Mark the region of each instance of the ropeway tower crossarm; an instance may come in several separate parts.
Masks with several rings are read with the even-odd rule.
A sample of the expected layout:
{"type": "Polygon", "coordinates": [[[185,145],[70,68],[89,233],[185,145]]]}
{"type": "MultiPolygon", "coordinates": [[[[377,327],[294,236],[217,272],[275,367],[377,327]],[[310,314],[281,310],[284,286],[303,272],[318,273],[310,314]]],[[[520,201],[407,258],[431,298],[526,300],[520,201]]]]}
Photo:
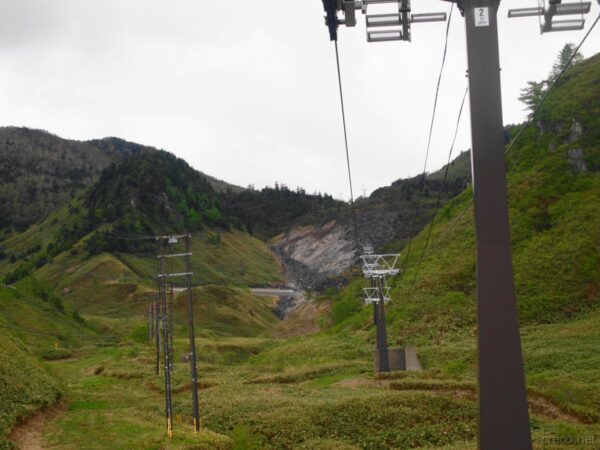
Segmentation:
{"type": "Polygon", "coordinates": [[[392,276],[398,275],[400,273],[400,269],[396,267],[399,260],[400,254],[366,254],[361,255],[363,276],[366,278],[392,276]]]}
{"type": "Polygon", "coordinates": [[[537,17],[544,17],[543,23],[540,23],[540,33],[580,30],[584,28],[585,24],[585,20],[583,16],[591,11],[591,2],[577,2],[563,3],[562,0],[549,0],[546,6],[546,0],[543,0],[543,6],[531,7],[512,9],[508,11],[508,18],[537,17]],[[572,16],[568,18],[560,20],[554,18],[558,16],[572,16]]]}
{"type": "Polygon", "coordinates": [[[354,27],[357,23],[356,11],[360,10],[365,17],[367,40],[369,42],[400,41],[411,41],[411,24],[416,23],[447,21],[447,16],[445,12],[412,14],[411,0],[322,0],[325,13],[325,23],[329,30],[330,40],[337,41],[338,26],[354,27]],[[368,14],[368,8],[372,5],[387,7],[397,5],[396,11],[376,14],[368,14]]]}
{"type": "MultiPolygon", "coordinates": [[[[379,288],[375,287],[368,288],[363,288],[364,300],[365,304],[376,304],[380,302],[379,288]]],[[[386,304],[391,300],[391,288],[387,286],[383,286],[383,297],[386,304]]]]}

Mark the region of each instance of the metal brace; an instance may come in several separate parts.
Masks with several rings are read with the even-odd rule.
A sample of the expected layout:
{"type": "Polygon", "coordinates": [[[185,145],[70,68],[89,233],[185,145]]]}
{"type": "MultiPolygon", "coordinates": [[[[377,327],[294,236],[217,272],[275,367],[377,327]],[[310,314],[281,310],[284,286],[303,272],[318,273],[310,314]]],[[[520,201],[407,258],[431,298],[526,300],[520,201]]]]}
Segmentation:
{"type": "Polygon", "coordinates": [[[336,41],[339,26],[353,27],[357,25],[356,11],[361,10],[366,17],[367,37],[367,42],[377,42],[402,40],[411,41],[411,23],[417,23],[434,22],[447,20],[446,13],[433,13],[411,14],[411,7],[410,0],[322,0],[325,12],[325,23],[329,30],[330,40],[336,41]],[[368,5],[379,4],[394,4],[398,4],[398,13],[367,15],[368,5]],[[370,30],[370,28],[391,27],[399,27],[393,28],[370,30]],[[343,18],[338,18],[338,12],[343,12],[343,18]]]}
{"type": "Polygon", "coordinates": [[[582,30],[585,25],[585,20],[583,17],[575,19],[555,20],[555,16],[566,16],[579,15],[583,16],[591,11],[591,2],[567,3],[563,4],[561,0],[549,0],[548,7],[544,4],[544,7],[533,7],[512,9],[508,11],[508,18],[516,18],[538,16],[544,16],[544,23],[539,27],[542,34],[548,32],[582,30]]]}

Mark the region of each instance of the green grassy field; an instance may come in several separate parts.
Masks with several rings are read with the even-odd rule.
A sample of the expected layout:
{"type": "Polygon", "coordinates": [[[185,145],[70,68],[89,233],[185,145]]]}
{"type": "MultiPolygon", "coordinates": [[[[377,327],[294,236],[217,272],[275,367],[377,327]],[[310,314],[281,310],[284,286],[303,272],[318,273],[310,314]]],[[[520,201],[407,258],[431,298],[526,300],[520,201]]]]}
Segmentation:
{"type": "MultiPolygon", "coordinates": [[[[289,339],[273,339],[281,325],[271,312],[272,300],[253,297],[246,290],[211,285],[194,290],[203,430],[196,436],[191,429],[189,366],[180,359],[187,350],[184,295],[177,296],[174,386],[175,435],[172,440],[165,437],[163,377],[154,375],[154,348],[146,343],[145,320],[141,317],[109,317],[108,312],[84,314],[87,325],[75,334],[102,332],[107,340],[96,346],[90,339],[68,340],[72,321],[65,314],[63,327],[56,326],[58,311],[42,318],[40,311],[52,307],[52,291],[29,281],[16,293],[11,289],[2,290],[7,305],[16,308],[10,320],[21,318],[20,328],[47,323],[47,327],[36,330],[65,335],[59,346],[69,358],[54,360],[51,353],[55,339],[37,336],[26,345],[17,340],[23,354],[11,349],[8,354],[16,353],[15,366],[3,359],[2,366],[23,409],[6,402],[8,410],[18,412],[5,422],[5,433],[13,422],[62,397],[66,410],[48,420],[40,432],[45,448],[244,449],[382,449],[395,448],[476,449],[477,410],[474,377],[476,361],[472,297],[456,292],[434,298],[426,289],[421,297],[397,298],[389,310],[390,336],[392,344],[415,344],[425,370],[421,373],[397,373],[378,378],[372,373],[373,329],[370,323],[371,309],[360,305],[343,306],[356,301],[361,281],[353,282],[334,303],[330,318],[323,318],[324,330],[319,334],[289,339]],[[21,389],[13,383],[19,369],[29,365],[34,376],[30,385],[21,389]],[[21,314],[25,305],[15,299],[31,301],[33,313],[21,314]],[[46,356],[49,361],[41,364],[36,356],[46,356]],[[120,336],[117,342],[107,336],[120,336]]],[[[569,439],[600,439],[599,408],[600,361],[595,353],[600,344],[599,311],[589,311],[559,322],[526,324],[522,330],[533,435],[536,448],[563,449],[579,447],[552,444],[569,439]]],[[[20,333],[20,339],[27,339],[27,333],[20,333]]]]}
{"type": "MultiPolygon", "coordinates": [[[[50,362],[49,369],[61,381],[68,407],[64,413],[46,424],[43,437],[48,448],[67,449],[141,448],[308,449],[475,448],[477,407],[473,379],[463,374],[427,364],[424,373],[396,373],[380,378],[373,375],[370,362],[372,346],[357,336],[324,333],[313,336],[286,340],[263,338],[229,337],[198,339],[202,432],[196,435],[192,432],[189,369],[188,363],[176,362],[173,379],[174,439],[166,438],[164,415],[163,377],[154,375],[154,352],[151,346],[130,340],[118,346],[81,353],[77,358],[50,362]]],[[[600,427],[592,415],[584,414],[585,406],[566,399],[562,403],[550,393],[532,388],[531,378],[551,380],[562,379],[584,358],[573,358],[561,367],[546,367],[547,341],[557,330],[542,328],[525,331],[525,351],[528,363],[532,431],[537,448],[574,448],[543,444],[559,438],[585,436],[600,438],[600,427]]],[[[570,345],[589,340],[589,345],[597,345],[598,334],[583,320],[578,326],[581,335],[572,334],[570,345]]],[[[176,341],[176,356],[187,350],[187,340],[180,336],[176,341]]],[[[472,343],[468,339],[453,345],[469,347],[472,343]]],[[[573,381],[587,374],[580,371],[572,376],[573,381]]],[[[569,346],[565,344],[555,352],[565,353],[569,346]]],[[[424,353],[438,357],[433,348],[424,353]]]]}
{"type": "MultiPolygon", "coordinates": [[[[18,338],[7,354],[16,355],[0,365],[20,407],[3,398],[6,411],[16,411],[4,424],[5,434],[13,423],[62,397],[64,409],[47,420],[40,432],[45,449],[131,449],[394,449],[416,448],[435,449],[476,449],[475,329],[452,324],[437,313],[449,296],[423,309],[407,302],[390,318],[392,340],[415,345],[425,370],[421,373],[399,372],[377,377],[372,370],[373,332],[369,319],[372,309],[365,307],[335,325],[333,318],[321,333],[289,339],[274,339],[281,325],[270,311],[272,300],[253,297],[243,290],[214,286],[195,289],[202,431],[198,434],[192,433],[189,365],[181,360],[187,349],[184,295],[177,298],[175,353],[176,357],[173,378],[175,433],[172,439],[166,437],[164,415],[164,378],[154,374],[155,354],[153,346],[147,343],[145,321],[142,317],[112,318],[102,315],[83,315],[88,325],[77,332],[121,337],[94,344],[89,338],[59,343],[65,353],[58,360],[52,357],[53,338],[34,336],[26,346],[18,338]],[[14,381],[24,366],[33,379],[24,386],[14,381]],[[46,356],[47,361],[40,364],[38,356],[46,356]]],[[[595,350],[600,346],[599,312],[590,312],[570,321],[528,325],[522,328],[533,436],[536,448],[552,449],[587,448],[552,444],[569,439],[600,439],[599,405],[600,363],[595,350]]],[[[46,307],[45,300],[33,298],[33,311],[46,307]]],[[[28,284],[17,296],[34,296],[34,289],[28,284]]],[[[3,298],[14,302],[12,290],[4,289],[3,298]]],[[[56,327],[56,317],[46,317],[47,325],[56,327]]],[[[38,328],[47,332],[61,332],[60,328],[38,328]]],[[[34,323],[22,321],[18,326],[25,328],[34,323]]],[[[453,312],[470,311],[472,304],[453,312]]],[[[68,319],[62,328],[71,329],[68,319]]]]}
{"type": "Polygon", "coordinates": [[[71,309],[63,304],[61,298],[52,290],[48,286],[34,280],[29,280],[10,288],[0,287],[0,339],[2,346],[0,353],[0,448],[12,448],[4,438],[13,426],[37,411],[58,401],[62,394],[58,380],[49,372],[47,367],[42,361],[70,357],[74,352],[85,348],[90,345],[95,349],[97,344],[106,340],[90,327],[71,309]]]}

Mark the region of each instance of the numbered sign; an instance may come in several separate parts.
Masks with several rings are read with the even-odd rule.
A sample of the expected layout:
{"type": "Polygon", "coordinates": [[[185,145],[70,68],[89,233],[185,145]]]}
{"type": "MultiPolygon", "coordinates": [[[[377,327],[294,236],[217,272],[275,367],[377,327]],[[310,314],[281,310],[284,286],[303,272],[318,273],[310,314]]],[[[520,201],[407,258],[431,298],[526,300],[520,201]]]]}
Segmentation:
{"type": "Polygon", "coordinates": [[[486,27],[490,25],[489,20],[489,7],[476,7],[474,11],[475,17],[475,26],[478,27],[486,27]]]}

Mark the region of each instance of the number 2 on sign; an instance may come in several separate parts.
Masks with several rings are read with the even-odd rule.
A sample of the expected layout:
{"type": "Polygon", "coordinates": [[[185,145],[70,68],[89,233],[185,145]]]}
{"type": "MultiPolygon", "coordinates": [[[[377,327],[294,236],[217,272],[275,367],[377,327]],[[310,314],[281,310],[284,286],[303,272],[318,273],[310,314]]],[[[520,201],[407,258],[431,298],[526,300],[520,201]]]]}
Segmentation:
{"type": "Polygon", "coordinates": [[[489,8],[487,7],[478,7],[474,9],[475,17],[475,26],[478,27],[485,27],[489,26],[489,8]]]}

